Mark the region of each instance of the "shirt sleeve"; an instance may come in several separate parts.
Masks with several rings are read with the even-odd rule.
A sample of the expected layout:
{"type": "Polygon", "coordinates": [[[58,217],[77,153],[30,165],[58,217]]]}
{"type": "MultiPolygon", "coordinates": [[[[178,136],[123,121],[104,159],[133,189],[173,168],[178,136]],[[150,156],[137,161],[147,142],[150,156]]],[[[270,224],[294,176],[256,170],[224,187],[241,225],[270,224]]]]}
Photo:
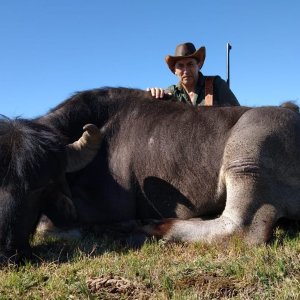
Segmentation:
{"type": "Polygon", "coordinates": [[[172,85],[164,89],[165,95],[164,100],[179,101],[178,96],[176,92],[176,85],[172,85]],[[172,96],[168,95],[169,92],[170,94],[171,92],[172,96]]]}

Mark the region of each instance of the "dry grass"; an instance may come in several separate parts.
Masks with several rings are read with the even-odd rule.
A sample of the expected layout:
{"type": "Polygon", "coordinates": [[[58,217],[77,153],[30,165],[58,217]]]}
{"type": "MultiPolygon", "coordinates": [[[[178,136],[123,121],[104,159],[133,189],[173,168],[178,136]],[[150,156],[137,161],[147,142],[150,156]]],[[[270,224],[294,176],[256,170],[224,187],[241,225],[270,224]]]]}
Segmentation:
{"type": "Polygon", "coordinates": [[[14,266],[3,267],[0,271],[0,299],[181,299],[300,299],[300,240],[299,233],[300,225],[295,224],[283,229],[277,228],[274,240],[270,244],[257,247],[246,246],[240,239],[232,239],[228,245],[183,244],[165,243],[161,241],[148,241],[140,249],[131,249],[113,241],[108,238],[97,238],[89,236],[79,241],[73,242],[50,238],[44,239],[36,236],[33,242],[34,249],[37,254],[36,260],[18,268],[14,266]]]}

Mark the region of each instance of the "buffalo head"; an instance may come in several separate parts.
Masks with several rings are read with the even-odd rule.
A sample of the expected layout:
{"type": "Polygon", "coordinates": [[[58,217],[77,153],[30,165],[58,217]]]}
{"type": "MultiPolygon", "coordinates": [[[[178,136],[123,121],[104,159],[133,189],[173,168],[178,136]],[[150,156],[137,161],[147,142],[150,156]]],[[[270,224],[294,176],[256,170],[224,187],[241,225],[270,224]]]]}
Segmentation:
{"type": "Polygon", "coordinates": [[[31,234],[34,233],[37,223],[43,211],[44,203],[43,195],[45,191],[54,182],[63,178],[66,171],[71,172],[84,167],[93,159],[99,148],[103,134],[93,125],[89,124],[84,127],[84,132],[80,139],[72,144],[66,145],[64,142],[64,138],[49,127],[32,121],[21,119],[11,120],[2,116],[0,119],[0,258],[1,262],[9,260],[16,262],[22,258],[31,256],[31,248],[29,242],[31,234]]]}

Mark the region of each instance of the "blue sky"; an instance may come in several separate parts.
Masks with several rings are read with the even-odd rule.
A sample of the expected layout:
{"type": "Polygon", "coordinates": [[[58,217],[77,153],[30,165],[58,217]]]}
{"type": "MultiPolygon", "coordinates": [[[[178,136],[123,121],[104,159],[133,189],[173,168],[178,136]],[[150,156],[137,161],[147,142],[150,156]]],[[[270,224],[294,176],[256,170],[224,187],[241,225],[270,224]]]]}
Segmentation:
{"type": "Polygon", "coordinates": [[[300,105],[300,58],[300,0],[254,0],[250,1],[238,0],[183,1],[173,0],[112,0],[106,1],[92,0],[4,0],[0,3],[0,113],[9,116],[35,117],[46,112],[76,91],[106,86],[121,86],[145,89],[151,86],[167,87],[177,81],[164,62],[164,57],[168,54],[173,55],[177,44],[189,41],[194,43],[196,47],[206,46],[207,56],[202,72],[207,75],[219,75],[226,80],[226,43],[233,45],[230,54],[230,72],[231,88],[242,105],[252,106],[269,105],[277,105],[289,99],[300,105]]]}

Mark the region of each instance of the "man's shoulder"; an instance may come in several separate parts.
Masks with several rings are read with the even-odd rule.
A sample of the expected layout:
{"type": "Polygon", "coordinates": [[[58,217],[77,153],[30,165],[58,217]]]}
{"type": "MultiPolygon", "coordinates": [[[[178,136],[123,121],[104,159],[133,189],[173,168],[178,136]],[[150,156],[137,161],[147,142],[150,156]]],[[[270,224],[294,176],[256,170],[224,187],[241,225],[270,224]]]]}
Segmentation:
{"type": "Polygon", "coordinates": [[[218,90],[219,89],[228,88],[228,84],[227,83],[221,76],[217,75],[212,75],[210,76],[205,76],[206,80],[209,81],[209,78],[213,83],[213,85],[214,89],[218,90]]]}
{"type": "Polygon", "coordinates": [[[218,89],[225,85],[227,85],[226,81],[219,75],[204,75],[202,81],[202,85],[209,85],[213,84],[213,88],[216,89],[218,89]]]}
{"type": "Polygon", "coordinates": [[[216,75],[205,75],[204,77],[205,81],[208,80],[213,80],[214,83],[218,83],[225,82],[221,77],[222,76],[216,75]]]}

